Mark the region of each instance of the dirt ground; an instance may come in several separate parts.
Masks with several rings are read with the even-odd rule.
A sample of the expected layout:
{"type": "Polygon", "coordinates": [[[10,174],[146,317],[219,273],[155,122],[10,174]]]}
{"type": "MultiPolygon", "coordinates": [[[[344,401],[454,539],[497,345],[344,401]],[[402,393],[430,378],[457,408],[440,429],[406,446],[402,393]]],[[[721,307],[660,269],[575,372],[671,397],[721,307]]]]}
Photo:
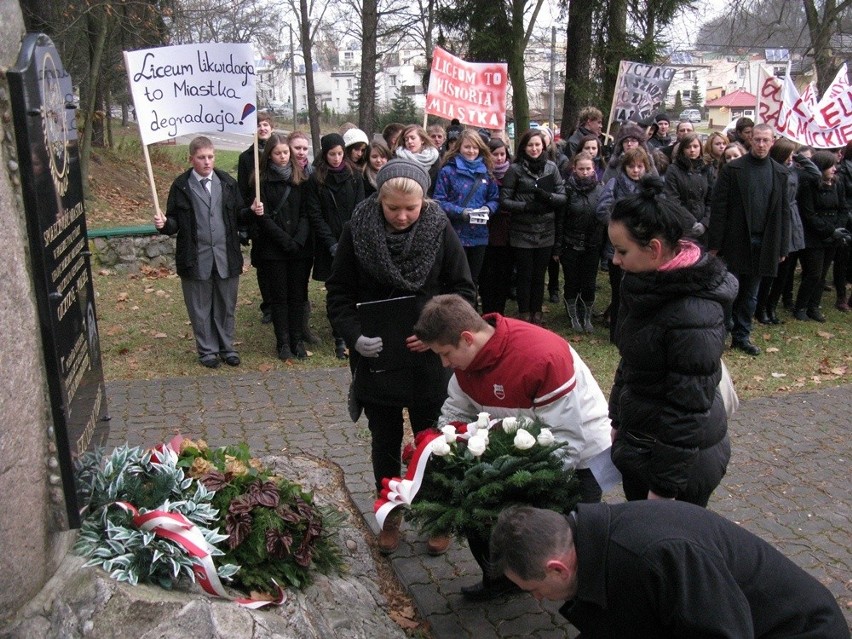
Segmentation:
{"type": "MultiPolygon", "coordinates": [[[[149,181],[141,149],[138,154],[121,153],[108,149],[93,149],[89,173],[92,198],[86,202],[88,227],[93,229],[109,227],[152,224],[153,211],[149,181]]],[[[165,209],[167,193],[173,178],[186,167],[174,162],[168,154],[158,151],[157,147],[151,147],[154,176],[161,208],[165,209]]]]}

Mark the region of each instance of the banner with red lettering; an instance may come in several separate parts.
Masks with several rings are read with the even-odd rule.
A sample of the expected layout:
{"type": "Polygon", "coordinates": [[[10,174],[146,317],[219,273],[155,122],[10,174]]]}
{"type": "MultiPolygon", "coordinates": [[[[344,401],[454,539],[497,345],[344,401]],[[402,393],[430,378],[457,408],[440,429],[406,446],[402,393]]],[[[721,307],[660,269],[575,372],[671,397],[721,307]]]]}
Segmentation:
{"type": "Polygon", "coordinates": [[[457,119],[463,124],[490,129],[505,129],[506,96],[508,79],[508,67],[506,63],[469,63],[436,46],[434,50],[429,84],[426,101],[426,113],[450,120],[457,119]]]}
{"type": "Polygon", "coordinates": [[[817,101],[813,82],[800,94],[789,76],[781,78],[773,76],[764,67],[760,68],[759,85],[758,120],[770,125],[776,133],[801,144],[823,149],[842,147],[852,140],[852,87],[847,80],[847,68],[844,64],[821,99],[817,101]]]}

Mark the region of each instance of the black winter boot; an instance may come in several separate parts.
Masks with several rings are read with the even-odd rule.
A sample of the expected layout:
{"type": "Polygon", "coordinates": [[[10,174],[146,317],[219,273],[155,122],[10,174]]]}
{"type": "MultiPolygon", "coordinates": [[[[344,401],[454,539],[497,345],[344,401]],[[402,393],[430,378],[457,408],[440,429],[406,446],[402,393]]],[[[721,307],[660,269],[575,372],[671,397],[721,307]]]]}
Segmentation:
{"type": "Polygon", "coordinates": [[[302,338],[307,344],[317,345],[321,343],[321,339],[313,332],[310,326],[310,318],[312,309],[310,299],[305,301],[302,323],[302,338]]]}

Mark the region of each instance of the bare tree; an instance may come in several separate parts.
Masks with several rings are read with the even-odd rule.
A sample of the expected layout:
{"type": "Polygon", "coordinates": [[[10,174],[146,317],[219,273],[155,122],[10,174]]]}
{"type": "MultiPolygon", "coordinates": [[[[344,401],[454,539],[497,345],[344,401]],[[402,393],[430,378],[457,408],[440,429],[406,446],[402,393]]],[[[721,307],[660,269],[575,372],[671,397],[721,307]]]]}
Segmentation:
{"type": "Polygon", "coordinates": [[[833,35],[849,31],[852,26],[852,0],[826,0],[819,2],[812,0],[734,0],[725,14],[703,25],[698,33],[698,46],[717,51],[752,50],[763,48],[786,48],[812,56],[819,92],[823,93],[834,77],[843,60],[832,50],[831,39],[833,35]]]}
{"type": "Polygon", "coordinates": [[[172,15],[171,44],[181,44],[211,42],[220,42],[253,43],[261,50],[274,50],[278,44],[277,19],[279,7],[263,0],[175,0],[172,15]]]}
{"type": "Polygon", "coordinates": [[[304,60],[308,116],[313,147],[316,150],[320,148],[320,118],[319,107],[317,103],[313,71],[313,57],[312,52],[315,38],[329,5],[328,0],[297,0],[290,0],[290,5],[299,20],[299,27],[300,43],[304,60]]]}
{"type": "Polygon", "coordinates": [[[379,25],[378,0],[363,0],[361,16],[361,55],[360,80],[358,94],[358,126],[370,135],[374,132],[376,117],[376,71],[378,59],[378,31],[379,25]]]}

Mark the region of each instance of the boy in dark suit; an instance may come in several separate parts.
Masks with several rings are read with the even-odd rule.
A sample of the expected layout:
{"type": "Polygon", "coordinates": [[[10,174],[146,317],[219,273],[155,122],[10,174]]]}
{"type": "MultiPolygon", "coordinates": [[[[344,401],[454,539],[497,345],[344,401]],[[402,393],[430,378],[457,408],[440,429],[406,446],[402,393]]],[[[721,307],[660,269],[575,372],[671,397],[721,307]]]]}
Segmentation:
{"type": "Polygon", "coordinates": [[[238,219],[243,205],[236,181],[225,172],[214,169],[215,153],[212,141],[200,135],[190,142],[189,153],[190,169],[177,177],[170,188],[165,216],[158,210],[153,221],[160,233],[177,236],[175,261],[195,339],[200,363],[209,368],[218,368],[220,359],[230,366],[238,366],[241,360],[234,348],[235,312],[239,279],[243,264],[238,234],[238,219]]]}

